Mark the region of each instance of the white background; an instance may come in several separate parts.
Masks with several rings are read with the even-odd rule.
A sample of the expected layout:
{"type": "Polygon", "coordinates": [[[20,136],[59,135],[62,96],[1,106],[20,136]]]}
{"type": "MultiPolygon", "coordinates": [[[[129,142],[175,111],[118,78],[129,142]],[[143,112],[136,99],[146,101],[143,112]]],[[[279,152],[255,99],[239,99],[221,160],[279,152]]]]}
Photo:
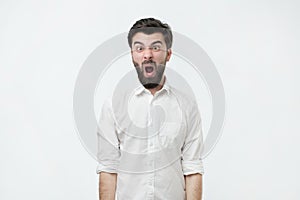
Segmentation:
{"type": "Polygon", "coordinates": [[[0,157],[0,200],[30,199],[34,200],[97,199],[98,178],[95,172],[96,162],[84,149],[75,130],[72,112],[72,98],[75,81],[81,66],[87,57],[99,44],[113,36],[128,30],[134,21],[142,17],[154,16],[169,23],[174,30],[189,37],[202,46],[215,63],[224,84],[227,101],[227,111],[226,122],[222,136],[213,152],[205,159],[204,200],[257,200],[276,199],[296,200],[300,198],[299,189],[300,148],[299,123],[300,106],[299,83],[299,64],[300,40],[299,13],[300,3],[296,1],[263,0],[233,1],[176,1],[101,1],[81,0],[33,1],[1,0],[0,5],[0,157]]]}

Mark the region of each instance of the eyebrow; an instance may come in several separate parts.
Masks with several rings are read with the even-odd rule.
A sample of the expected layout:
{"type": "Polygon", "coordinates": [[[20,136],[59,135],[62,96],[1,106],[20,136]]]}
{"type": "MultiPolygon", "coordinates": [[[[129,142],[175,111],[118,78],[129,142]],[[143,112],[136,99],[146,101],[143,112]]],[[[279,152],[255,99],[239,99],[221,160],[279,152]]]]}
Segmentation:
{"type": "MultiPolygon", "coordinates": [[[[142,42],[136,41],[133,43],[133,45],[140,44],[140,45],[144,45],[142,42]]],[[[158,40],[159,41],[155,41],[150,44],[153,45],[157,43],[162,44],[164,44],[162,42],[158,40]]]]}

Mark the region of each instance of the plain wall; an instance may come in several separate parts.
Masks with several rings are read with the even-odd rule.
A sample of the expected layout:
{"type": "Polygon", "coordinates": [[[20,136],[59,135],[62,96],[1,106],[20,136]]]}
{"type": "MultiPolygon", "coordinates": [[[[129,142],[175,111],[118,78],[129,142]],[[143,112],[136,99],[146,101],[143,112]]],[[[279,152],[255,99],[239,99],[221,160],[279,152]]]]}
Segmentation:
{"type": "Polygon", "coordinates": [[[257,200],[276,199],[296,200],[300,198],[298,181],[300,164],[299,125],[300,103],[299,86],[300,18],[298,1],[245,0],[235,1],[218,0],[214,1],[114,1],[70,0],[50,1],[16,1],[1,0],[0,5],[0,157],[0,200],[29,199],[33,200],[98,199],[98,177],[95,172],[97,163],[82,146],[75,128],[72,106],[74,85],[81,66],[90,53],[99,45],[113,36],[128,30],[134,21],[142,17],[154,16],[168,22],[174,30],[191,38],[203,48],[214,62],[223,82],[226,95],[226,120],[222,135],[216,147],[205,160],[204,193],[204,200],[257,200]]]}

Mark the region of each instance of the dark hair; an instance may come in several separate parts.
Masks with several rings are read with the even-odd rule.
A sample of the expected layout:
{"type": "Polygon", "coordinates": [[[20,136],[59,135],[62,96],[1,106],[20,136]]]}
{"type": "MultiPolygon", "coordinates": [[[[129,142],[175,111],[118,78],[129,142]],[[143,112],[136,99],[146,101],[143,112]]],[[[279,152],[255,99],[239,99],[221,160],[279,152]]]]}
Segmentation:
{"type": "Polygon", "coordinates": [[[128,42],[131,49],[132,45],[132,39],[135,34],[139,32],[141,32],[147,34],[151,34],[159,32],[163,34],[164,38],[165,41],[168,49],[171,48],[172,44],[173,38],[172,32],[170,26],[166,23],[162,23],[160,20],[152,18],[145,18],[137,21],[135,23],[131,28],[128,34],[128,42]]]}

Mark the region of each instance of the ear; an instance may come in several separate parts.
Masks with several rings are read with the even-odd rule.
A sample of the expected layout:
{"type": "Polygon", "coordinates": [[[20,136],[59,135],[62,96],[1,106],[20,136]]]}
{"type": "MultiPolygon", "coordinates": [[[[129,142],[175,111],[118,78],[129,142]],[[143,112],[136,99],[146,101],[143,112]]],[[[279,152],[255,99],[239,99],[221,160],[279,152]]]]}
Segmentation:
{"type": "Polygon", "coordinates": [[[171,57],[172,53],[172,52],[171,48],[167,50],[167,54],[166,61],[169,61],[171,57]]]}

